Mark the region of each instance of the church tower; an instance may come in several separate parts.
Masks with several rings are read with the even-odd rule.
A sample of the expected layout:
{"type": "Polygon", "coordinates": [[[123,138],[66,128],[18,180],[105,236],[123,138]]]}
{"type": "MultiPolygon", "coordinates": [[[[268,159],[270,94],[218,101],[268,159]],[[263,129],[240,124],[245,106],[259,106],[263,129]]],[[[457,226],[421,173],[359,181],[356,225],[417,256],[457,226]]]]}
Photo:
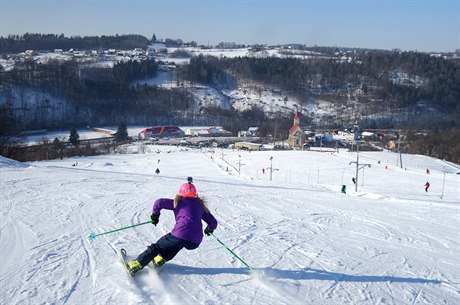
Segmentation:
{"type": "Polygon", "coordinates": [[[306,136],[304,132],[300,127],[300,121],[299,114],[300,114],[297,110],[295,113],[293,124],[289,131],[288,146],[294,148],[303,148],[303,144],[304,144],[306,140],[306,136]]]}
{"type": "Polygon", "coordinates": [[[294,117],[294,126],[299,125],[299,113],[297,110],[294,117]]]}

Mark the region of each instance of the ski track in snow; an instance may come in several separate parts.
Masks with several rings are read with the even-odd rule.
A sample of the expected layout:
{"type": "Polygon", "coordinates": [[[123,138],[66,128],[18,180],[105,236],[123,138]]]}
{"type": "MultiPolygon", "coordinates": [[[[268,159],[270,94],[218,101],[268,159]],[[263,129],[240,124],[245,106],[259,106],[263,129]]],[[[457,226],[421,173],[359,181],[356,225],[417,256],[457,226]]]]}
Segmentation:
{"type": "MultiPolygon", "coordinates": [[[[209,152],[180,152],[168,147],[169,152],[152,155],[114,155],[78,159],[81,167],[70,167],[70,160],[35,162],[32,167],[0,168],[2,192],[0,232],[2,250],[0,274],[0,304],[261,304],[457,304],[460,300],[459,249],[459,179],[453,175],[447,181],[445,199],[413,190],[419,176],[422,186],[427,177],[416,171],[384,171],[376,166],[366,171],[366,182],[360,193],[340,194],[336,176],[342,174],[351,157],[346,156],[291,152],[290,158],[310,157],[303,168],[284,169],[288,163],[275,165],[283,169],[274,173],[274,182],[269,182],[267,174],[253,174],[267,164],[268,156],[273,154],[276,160],[287,159],[287,152],[226,152],[229,162],[239,154],[246,158],[243,176],[225,170],[227,166],[209,152]],[[133,258],[171,229],[174,223],[172,212],[163,211],[158,226],[146,225],[115,233],[99,236],[91,242],[87,236],[146,221],[150,217],[152,202],[159,197],[172,197],[186,176],[193,176],[201,194],[207,198],[209,207],[220,223],[215,235],[253,267],[253,273],[210,236],[206,236],[199,249],[192,251],[183,250],[157,274],[149,267],[139,273],[131,284],[115,252],[124,247],[133,258]],[[330,184],[312,183],[310,172],[321,172],[316,165],[331,162],[327,167],[336,168],[334,176],[320,177],[321,181],[329,180],[330,184]],[[383,175],[393,175],[410,186],[397,187],[393,179],[382,180],[383,175]],[[160,158],[161,175],[153,174],[160,158]],[[393,188],[391,193],[382,192],[386,188],[393,188]],[[296,171],[303,174],[295,179],[296,171]],[[333,165],[342,161],[344,165],[333,165]]],[[[432,170],[432,187],[434,192],[444,177],[432,170]]]]}

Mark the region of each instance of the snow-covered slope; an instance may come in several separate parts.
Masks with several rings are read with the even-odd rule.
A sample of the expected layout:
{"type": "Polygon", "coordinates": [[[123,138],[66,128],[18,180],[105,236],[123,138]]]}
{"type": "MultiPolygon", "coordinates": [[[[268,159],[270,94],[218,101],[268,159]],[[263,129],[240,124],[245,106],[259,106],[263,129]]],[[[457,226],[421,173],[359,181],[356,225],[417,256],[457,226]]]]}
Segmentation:
{"type": "Polygon", "coordinates": [[[24,165],[7,159],[0,159],[1,216],[0,221],[1,260],[0,275],[0,304],[315,304],[458,304],[460,300],[460,238],[460,177],[458,168],[431,158],[403,155],[404,169],[396,167],[397,155],[385,153],[360,153],[360,162],[372,164],[360,172],[356,194],[351,182],[355,169],[356,154],[343,151],[331,153],[288,151],[245,152],[228,150],[206,151],[151,146],[151,153],[135,155],[114,155],[39,162],[24,165]],[[163,211],[158,226],[146,225],[98,237],[90,242],[88,235],[148,221],[153,201],[159,197],[172,197],[187,176],[193,176],[199,193],[207,198],[208,205],[220,223],[214,234],[255,269],[252,273],[213,237],[206,237],[198,250],[181,252],[157,275],[149,269],[140,272],[135,285],[130,283],[115,251],[122,247],[135,256],[173,227],[173,212],[163,211]],[[426,180],[432,184],[428,193],[423,190],[426,180]],[[347,185],[347,194],[339,193],[343,184],[347,185]],[[158,175],[153,173],[158,166],[162,172],[158,175]],[[275,169],[270,180],[270,165],[275,169]]]}
{"type": "Polygon", "coordinates": [[[0,106],[7,104],[14,109],[14,115],[16,120],[22,124],[29,123],[32,121],[39,125],[45,123],[54,122],[55,127],[56,126],[65,122],[73,120],[77,117],[82,118],[86,118],[90,117],[90,110],[81,108],[77,109],[72,103],[67,100],[54,97],[50,94],[44,91],[29,87],[24,87],[16,86],[9,91],[8,96],[3,95],[3,92],[0,92],[0,106]]]}

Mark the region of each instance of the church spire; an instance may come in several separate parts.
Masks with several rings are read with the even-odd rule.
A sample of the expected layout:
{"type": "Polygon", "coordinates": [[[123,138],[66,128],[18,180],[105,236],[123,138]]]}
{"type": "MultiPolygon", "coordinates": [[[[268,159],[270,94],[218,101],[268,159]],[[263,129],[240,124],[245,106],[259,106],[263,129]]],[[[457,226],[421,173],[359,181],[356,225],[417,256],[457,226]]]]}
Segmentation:
{"type": "Polygon", "coordinates": [[[299,123],[299,112],[297,111],[295,112],[294,121],[294,125],[297,125],[298,127],[299,123]]]}

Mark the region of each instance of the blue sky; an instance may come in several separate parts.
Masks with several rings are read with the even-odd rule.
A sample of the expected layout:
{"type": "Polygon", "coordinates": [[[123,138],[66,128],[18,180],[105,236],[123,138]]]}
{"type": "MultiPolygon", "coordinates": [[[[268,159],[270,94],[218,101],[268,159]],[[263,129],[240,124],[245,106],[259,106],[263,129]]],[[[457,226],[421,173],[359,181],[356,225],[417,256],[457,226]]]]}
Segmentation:
{"type": "Polygon", "coordinates": [[[0,35],[31,33],[44,33],[63,34],[67,36],[82,35],[141,34],[151,39],[153,33],[158,38],[169,38],[214,45],[220,42],[233,42],[247,44],[272,44],[299,43],[307,45],[354,47],[427,51],[454,51],[460,48],[460,0],[268,0],[166,0],[162,1],[148,0],[0,0],[0,35]]]}

